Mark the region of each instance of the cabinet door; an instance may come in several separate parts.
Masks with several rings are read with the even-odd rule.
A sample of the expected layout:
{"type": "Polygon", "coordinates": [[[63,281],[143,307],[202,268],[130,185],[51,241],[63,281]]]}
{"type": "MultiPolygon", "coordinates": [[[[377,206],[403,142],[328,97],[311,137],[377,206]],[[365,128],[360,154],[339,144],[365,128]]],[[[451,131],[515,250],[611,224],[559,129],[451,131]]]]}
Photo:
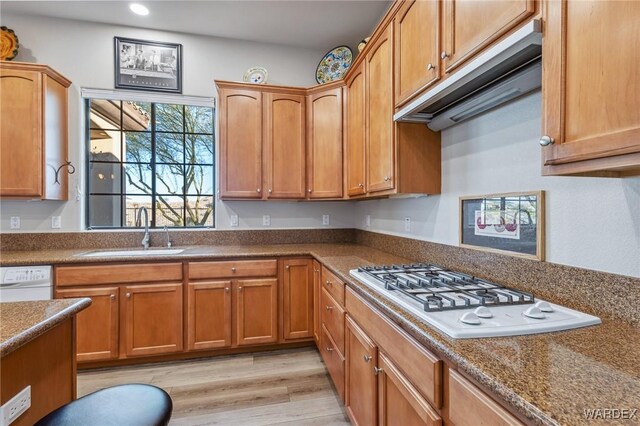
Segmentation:
{"type": "Polygon", "coordinates": [[[553,1],[546,3],[545,35],[543,41],[543,133],[556,142],[542,148],[545,174],[581,173],[602,170],[640,169],[640,85],[640,60],[637,52],[640,41],[640,1],[553,1]]]}
{"type": "Polygon", "coordinates": [[[444,63],[444,71],[449,73],[487,46],[495,41],[523,22],[532,17],[535,12],[535,0],[488,0],[484,1],[468,0],[444,0],[443,33],[445,46],[441,56],[444,63]]]}
{"type": "Polygon", "coordinates": [[[277,279],[263,279],[239,280],[235,283],[236,291],[236,332],[237,346],[277,342],[278,337],[278,324],[277,279]]]}
{"type": "Polygon", "coordinates": [[[173,284],[151,284],[126,286],[120,289],[124,293],[123,304],[121,311],[124,335],[125,356],[141,356],[176,352],[183,350],[183,334],[182,283],[173,284]]]}
{"type": "Polygon", "coordinates": [[[98,288],[79,288],[56,290],[56,299],[89,297],[92,301],[91,305],[77,315],[76,326],[77,356],[78,362],[114,359],[119,356],[118,344],[119,328],[118,287],[102,287],[98,288]]]}
{"type": "Polygon", "coordinates": [[[41,197],[43,190],[43,182],[42,169],[43,160],[42,143],[43,135],[42,76],[40,72],[0,69],[0,149],[2,153],[0,172],[0,196],[13,197],[41,197]]]}
{"type": "Polygon", "coordinates": [[[309,95],[307,111],[308,116],[307,123],[307,189],[309,198],[315,199],[328,198],[341,198],[343,193],[343,131],[342,100],[342,88],[336,88],[309,95]]]}
{"type": "Polygon", "coordinates": [[[280,198],[288,199],[295,198],[305,198],[305,119],[305,97],[300,95],[293,95],[264,93],[264,136],[265,148],[264,152],[266,179],[267,198],[273,199],[280,198]]]}
{"type": "Polygon", "coordinates": [[[231,281],[212,281],[206,282],[189,283],[187,301],[188,317],[187,321],[188,339],[188,349],[191,350],[227,347],[231,346],[231,281]]]}
{"type": "Polygon", "coordinates": [[[375,426],[377,422],[377,377],[377,348],[371,340],[351,318],[347,316],[346,337],[346,367],[345,404],[347,412],[352,422],[357,425],[368,426],[375,426]]]}
{"type": "Polygon", "coordinates": [[[320,318],[320,303],[321,281],[321,266],[319,262],[314,260],[313,263],[313,298],[314,302],[313,309],[314,314],[313,323],[313,331],[314,339],[317,345],[321,344],[320,343],[320,335],[321,331],[320,329],[321,325],[320,318]]]}
{"type": "Polygon", "coordinates": [[[257,91],[228,89],[222,89],[219,96],[220,102],[220,184],[221,198],[262,198],[262,94],[257,91]]]}
{"type": "Polygon", "coordinates": [[[401,104],[417,92],[438,81],[440,72],[439,67],[439,57],[440,49],[439,36],[440,32],[439,17],[439,10],[440,0],[409,0],[404,3],[395,19],[395,83],[396,105],[401,104]]]}
{"type": "Polygon", "coordinates": [[[378,390],[379,420],[380,426],[438,426],[442,424],[442,419],[409,381],[384,354],[379,353],[379,366],[381,370],[378,376],[378,390]]]}
{"type": "Polygon", "coordinates": [[[366,109],[365,86],[364,63],[361,63],[346,83],[346,152],[347,194],[350,196],[362,195],[366,193],[366,109]]]}
{"type": "Polygon", "coordinates": [[[314,279],[313,268],[313,261],[309,259],[289,259],[283,261],[284,268],[283,277],[283,335],[285,340],[302,339],[313,336],[314,324],[313,313],[313,283],[314,279]]]}
{"type": "Polygon", "coordinates": [[[368,161],[367,178],[367,192],[374,192],[388,190],[394,188],[394,178],[393,174],[395,161],[394,154],[393,91],[392,42],[392,27],[391,23],[375,42],[365,60],[366,68],[365,73],[367,83],[366,87],[367,105],[367,126],[368,130],[367,141],[367,157],[368,161]]]}

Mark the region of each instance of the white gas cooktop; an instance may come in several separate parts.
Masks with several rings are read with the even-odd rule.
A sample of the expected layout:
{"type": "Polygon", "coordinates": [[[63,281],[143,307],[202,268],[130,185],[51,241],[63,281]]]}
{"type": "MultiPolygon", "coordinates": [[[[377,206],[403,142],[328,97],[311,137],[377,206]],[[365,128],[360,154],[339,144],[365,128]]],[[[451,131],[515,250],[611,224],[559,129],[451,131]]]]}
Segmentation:
{"type": "Polygon", "coordinates": [[[350,274],[371,289],[400,306],[437,329],[454,338],[471,338],[509,336],[559,331],[599,324],[601,320],[594,316],[534,298],[532,294],[501,286],[469,275],[451,271],[429,264],[413,264],[409,265],[369,266],[351,270],[350,274]]]}

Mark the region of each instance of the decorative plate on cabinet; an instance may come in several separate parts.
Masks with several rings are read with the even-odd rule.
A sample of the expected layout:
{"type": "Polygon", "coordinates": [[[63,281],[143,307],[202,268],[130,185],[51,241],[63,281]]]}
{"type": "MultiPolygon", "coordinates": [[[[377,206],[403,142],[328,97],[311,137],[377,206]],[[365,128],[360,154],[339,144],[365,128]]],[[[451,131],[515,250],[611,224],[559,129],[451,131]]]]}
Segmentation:
{"type": "Polygon", "coordinates": [[[353,62],[353,54],[351,49],[347,46],[339,46],[328,52],[322,59],[318,65],[316,72],[316,81],[320,84],[326,83],[343,78],[353,62]]]}
{"type": "Polygon", "coordinates": [[[9,61],[15,58],[18,52],[19,44],[18,38],[14,31],[10,29],[3,25],[0,29],[0,60],[5,60],[9,61]]]}
{"type": "Polygon", "coordinates": [[[248,82],[256,84],[266,84],[267,80],[268,74],[267,70],[263,67],[252,67],[245,72],[243,79],[244,82],[248,82]]]}

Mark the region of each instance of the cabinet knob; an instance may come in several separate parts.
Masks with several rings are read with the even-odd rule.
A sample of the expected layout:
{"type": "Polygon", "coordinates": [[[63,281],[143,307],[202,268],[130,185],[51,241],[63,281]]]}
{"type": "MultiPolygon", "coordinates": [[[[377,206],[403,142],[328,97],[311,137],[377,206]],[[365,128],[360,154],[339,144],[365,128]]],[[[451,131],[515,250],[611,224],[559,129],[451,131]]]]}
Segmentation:
{"type": "Polygon", "coordinates": [[[285,268],[286,269],[288,269],[286,270],[290,269],[290,265],[286,265],[285,268]]]}
{"type": "Polygon", "coordinates": [[[131,298],[131,293],[126,293],[126,297],[129,298],[131,298]]]}
{"type": "Polygon", "coordinates": [[[331,281],[327,280],[326,283],[326,285],[330,285],[333,283],[331,281]]]}
{"type": "Polygon", "coordinates": [[[449,57],[449,55],[446,51],[442,51],[440,56],[443,60],[449,57]]]}
{"type": "Polygon", "coordinates": [[[363,357],[365,362],[368,362],[372,360],[372,356],[368,355],[364,355],[364,357],[363,357]]]}
{"type": "Polygon", "coordinates": [[[312,191],[312,189],[308,189],[308,193],[311,193],[312,191]]]}
{"type": "Polygon", "coordinates": [[[384,179],[385,182],[387,182],[391,180],[391,177],[389,176],[385,176],[384,179]]]}
{"type": "Polygon", "coordinates": [[[272,193],[273,192],[271,188],[270,190],[269,188],[268,193],[272,193]]]}
{"type": "Polygon", "coordinates": [[[236,271],[236,267],[231,267],[231,270],[234,274],[236,271]]]}
{"type": "Polygon", "coordinates": [[[374,370],[374,374],[378,375],[379,373],[383,372],[383,369],[376,366],[372,369],[374,370]]]}
{"type": "Polygon", "coordinates": [[[116,298],[115,294],[111,294],[110,297],[111,300],[115,300],[116,298]]]}
{"type": "Polygon", "coordinates": [[[364,184],[361,183],[357,186],[360,188],[364,188],[364,184]]]}
{"type": "Polygon", "coordinates": [[[430,62],[427,66],[427,70],[429,70],[430,71],[435,69],[436,67],[431,63],[430,62]]]}
{"type": "Polygon", "coordinates": [[[545,135],[540,138],[539,142],[541,146],[547,146],[552,144],[556,141],[554,139],[549,136],[545,135]]]}
{"type": "Polygon", "coordinates": [[[238,291],[242,291],[243,288],[242,287],[238,287],[238,291]]]}
{"type": "Polygon", "coordinates": [[[225,292],[229,292],[231,290],[227,287],[225,287],[225,292]]]}
{"type": "Polygon", "coordinates": [[[326,310],[329,311],[333,310],[334,308],[331,306],[326,306],[326,310]]]}
{"type": "Polygon", "coordinates": [[[328,347],[327,346],[326,351],[331,352],[335,349],[332,349],[334,348],[328,347]]]}
{"type": "Polygon", "coordinates": [[[320,273],[319,269],[314,269],[314,272],[318,273],[319,271],[320,273]]]}
{"type": "Polygon", "coordinates": [[[259,188],[255,191],[257,191],[257,193],[261,193],[261,189],[259,188]]]}

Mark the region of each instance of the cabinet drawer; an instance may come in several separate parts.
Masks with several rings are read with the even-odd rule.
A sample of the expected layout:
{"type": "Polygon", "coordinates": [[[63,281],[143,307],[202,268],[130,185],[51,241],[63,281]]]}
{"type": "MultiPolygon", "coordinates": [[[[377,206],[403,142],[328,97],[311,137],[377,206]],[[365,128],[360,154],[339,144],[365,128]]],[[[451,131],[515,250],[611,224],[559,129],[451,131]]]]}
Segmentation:
{"type": "Polygon", "coordinates": [[[322,323],[325,327],[334,341],[340,353],[344,355],[344,336],[345,312],[342,308],[328,293],[325,289],[322,289],[321,302],[320,306],[322,323]]]}
{"type": "Polygon", "coordinates": [[[351,290],[346,289],[346,308],[350,315],[362,327],[397,366],[411,366],[420,365],[421,369],[407,368],[401,371],[425,398],[436,408],[442,408],[442,361],[434,354],[424,348],[414,339],[351,290]]]}
{"type": "Polygon", "coordinates": [[[245,277],[265,277],[277,275],[277,261],[273,259],[271,260],[251,260],[229,261],[203,262],[193,262],[189,263],[189,279],[195,279],[222,278],[245,277]]]}
{"type": "Polygon", "coordinates": [[[449,419],[457,426],[474,426],[489,425],[493,426],[514,425],[523,425],[520,421],[488,396],[468,380],[455,371],[450,369],[449,374],[448,390],[449,398],[449,419]]]}
{"type": "Polygon", "coordinates": [[[339,279],[325,267],[323,265],[322,270],[322,279],[321,279],[323,288],[342,306],[344,306],[344,297],[345,286],[343,282],[339,279]]]}
{"type": "Polygon", "coordinates": [[[107,265],[77,266],[64,266],[55,268],[55,286],[90,285],[121,283],[131,283],[173,281],[178,281],[182,280],[182,263],[150,263],[148,264],[129,264],[107,265]]]}
{"type": "Polygon", "coordinates": [[[321,334],[321,339],[320,352],[336,388],[342,402],[344,402],[344,369],[345,359],[337,349],[336,346],[330,337],[325,327],[322,325],[321,334]]]}

